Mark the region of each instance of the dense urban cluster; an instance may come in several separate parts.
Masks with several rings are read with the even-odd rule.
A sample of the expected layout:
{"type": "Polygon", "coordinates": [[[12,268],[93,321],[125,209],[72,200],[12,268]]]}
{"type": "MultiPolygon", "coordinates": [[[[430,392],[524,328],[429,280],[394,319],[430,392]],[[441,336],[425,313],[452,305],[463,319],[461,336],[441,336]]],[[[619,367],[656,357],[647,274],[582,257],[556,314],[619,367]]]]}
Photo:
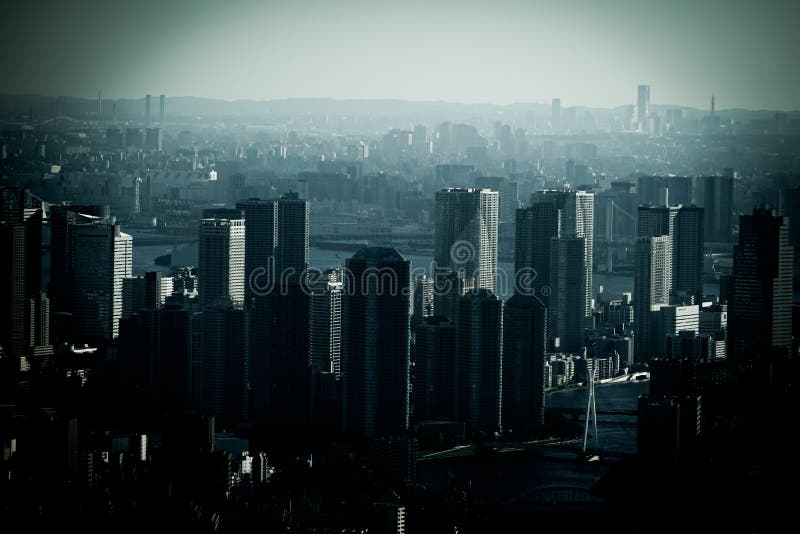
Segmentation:
{"type": "Polygon", "coordinates": [[[401,532],[418,531],[477,532],[553,523],[568,529],[627,518],[620,531],[681,527],[669,513],[678,506],[698,522],[746,529],[780,517],[799,469],[790,429],[798,407],[800,318],[794,291],[800,279],[800,114],[717,109],[713,96],[709,110],[650,105],[650,87],[641,85],[634,105],[611,109],[532,105],[505,106],[323,101],[223,102],[161,97],[126,101],[0,96],[0,516],[40,526],[84,525],[113,528],[184,528],[201,531],[401,532]]]}

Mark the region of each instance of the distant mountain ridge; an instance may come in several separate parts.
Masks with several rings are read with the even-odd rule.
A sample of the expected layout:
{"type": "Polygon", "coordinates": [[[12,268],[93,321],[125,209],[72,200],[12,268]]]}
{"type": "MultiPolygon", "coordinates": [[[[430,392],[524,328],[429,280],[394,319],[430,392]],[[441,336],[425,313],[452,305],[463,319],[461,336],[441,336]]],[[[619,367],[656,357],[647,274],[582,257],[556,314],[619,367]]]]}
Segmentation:
{"type": "MultiPolygon", "coordinates": [[[[431,116],[450,117],[455,120],[473,116],[497,115],[497,120],[503,120],[503,114],[518,115],[533,111],[537,116],[550,117],[551,105],[547,103],[517,103],[502,105],[485,103],[469,104],[440,101],[414,101],[398,99],[365,99],[293,98],[269,100],[228,100],[200,97],[167,95],[167,116],[234,117],[280,115],[325,115],[398,116],[431,116]]],[[[64,96],[54,97],[31,94],[2,94],[0,98],[0,114],[33,112],[38,117],[60,114],[73,115],[96,115],[98,108],[97,99],[64,96]]],[[[136,99],[102,99],[102,114],[109,117],[112,112],[112,102],[116,104],[117,115],[120,119],[144,116],[144,97],[136,99]]],[[[734,108],[716,110],[719,117],[740,120],[769,119],[782,110],[754,110],[734,108]]],[[[578,116],[587,111],[598,117],[624,115],[628,106],[620,106],[612,108],[597,108],[575,105],[578,116]]],[[[700,117],[709,114],[709,110],[676,105],[651,104],[651,109],[662,115],[669,109],[681,109],[686,116],[700,117]]],[[[159,94],[152,96],[152,120],[157,121],[159,110],[159,94]]],[[[800,111],[786,112],[792,118],[800,118],[800,111]]]]}

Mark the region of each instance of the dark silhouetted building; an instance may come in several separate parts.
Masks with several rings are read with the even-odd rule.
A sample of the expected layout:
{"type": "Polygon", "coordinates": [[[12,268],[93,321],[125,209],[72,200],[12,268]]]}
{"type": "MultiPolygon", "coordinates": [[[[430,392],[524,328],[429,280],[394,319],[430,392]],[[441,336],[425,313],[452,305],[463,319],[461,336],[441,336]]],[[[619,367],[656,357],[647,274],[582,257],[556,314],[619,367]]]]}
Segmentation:
{"type": "Polygon", "coordinates": [[[409,289],[410,282],[409,263],[394,248],[376,247],[364,247],[346,262],[343,308],[343,345],[342,360],[344,388],[343,423],[345,432],[366,437],[375,437],[399,434],[407,430],[409,419],[409,289]]]}

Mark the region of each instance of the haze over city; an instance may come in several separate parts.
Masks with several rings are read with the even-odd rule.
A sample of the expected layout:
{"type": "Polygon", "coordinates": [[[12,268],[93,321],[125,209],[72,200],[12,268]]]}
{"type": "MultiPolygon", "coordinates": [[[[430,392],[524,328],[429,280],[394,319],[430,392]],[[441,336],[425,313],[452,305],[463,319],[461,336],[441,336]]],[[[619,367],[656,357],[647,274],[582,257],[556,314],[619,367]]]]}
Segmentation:
{"type": "Polygon", "coordinates": [[[546,102],[558,95],[568,106],[613,107],[625,104],[635,84],[653,85],[653,103],[706,107],[710,93],[719,96],[719,108],[800,110],[800,71],[792,65],[800,49],[794,33],[800,5],[790,0],[751,2],[741,0],[677,1],[599,0],[533,1],[336,1],[143,1],[133,3],[81,0],[8,3],[0,20],[0,43],[4,66],[0,92],[91,97],[100,89],[107,98],[129,98],[149,92],[181,96],[266,100],[291,97],[313,97],[426,100],[472,103],[546,102]]]}

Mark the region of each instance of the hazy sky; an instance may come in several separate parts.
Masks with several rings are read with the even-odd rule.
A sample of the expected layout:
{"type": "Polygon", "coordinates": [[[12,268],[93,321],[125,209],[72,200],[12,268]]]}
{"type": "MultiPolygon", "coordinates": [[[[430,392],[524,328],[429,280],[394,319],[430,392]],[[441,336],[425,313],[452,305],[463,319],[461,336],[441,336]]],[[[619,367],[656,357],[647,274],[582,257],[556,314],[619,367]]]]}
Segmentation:
{"type": "Polygon", "coordinates": [[[712,92],[716,94],[718,107],[800,109],[800,41],[797,35],[800,18],[800,0],[463,0],[459,1],[267,0],[27,0],[4,6],[0,18],[0,92],[92,97],[101,88],[105,98],[140,97],[143,93],[202,96],[229,99],[268,99],[290,97],[393,98],[463,102],[545,102],[561,96],[563,105],[617,106],[635,101],[637,83],[651,84],[651,102],[707,107],[712,92]]]}

